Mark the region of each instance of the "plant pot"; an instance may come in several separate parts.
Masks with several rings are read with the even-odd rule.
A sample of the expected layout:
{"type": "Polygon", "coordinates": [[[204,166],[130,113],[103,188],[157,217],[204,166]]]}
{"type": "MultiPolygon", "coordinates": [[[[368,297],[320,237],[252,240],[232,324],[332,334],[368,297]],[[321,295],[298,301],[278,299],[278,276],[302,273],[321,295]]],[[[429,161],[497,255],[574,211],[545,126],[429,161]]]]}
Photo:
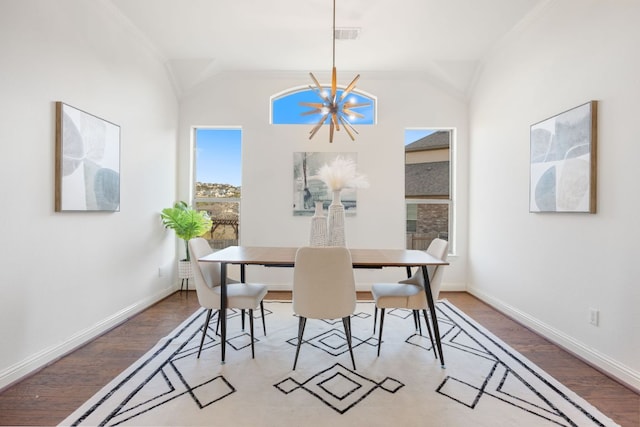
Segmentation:
{"type": "Polygon", "coordinates": [[[181,279],[188,279],[193,277],[191,266],[191,262],[185,259],[178,261],[178,278],[181,279]]]}

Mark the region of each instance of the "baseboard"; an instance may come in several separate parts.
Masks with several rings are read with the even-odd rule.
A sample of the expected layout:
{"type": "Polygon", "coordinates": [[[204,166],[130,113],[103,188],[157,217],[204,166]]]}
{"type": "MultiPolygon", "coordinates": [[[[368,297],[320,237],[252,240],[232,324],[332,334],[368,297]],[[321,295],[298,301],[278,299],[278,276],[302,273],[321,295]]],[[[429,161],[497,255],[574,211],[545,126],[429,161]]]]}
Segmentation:
{"type": "Polygon", "coordinates": [[[0,392],[30,375],[36,372],[64,356],[102,334],[125,321],[176,291],[175,285],[161,291],[120,311],[90,327],[77,333],[58,345],[47,348],[20,362],[15,364],[0,372],[0,392]]]}
{"type": "MultiPolygon", "coordinates": [[[[459,292],[466,291],[466,283],[443,283],[441,288],[441,292],[447,292],[445,291],[455,292],[459,292]]],[[[269,290],[278,291],[291,291],[292,287],[291,283],[287,283],[283,284],[269,284],[268,286],[269,290]]],[[[356,291],[370,291],[373,283],[365,282],[356,282],[356,291]]]]}
{"type": "MultiPolygon", "coordinates": [[[[267,288],[271,291],[291,291],[292,289],[292,285],[290,284],[269,284],[267,288]]],[[[356,291],[360,292],[361,291],[370,291],[371,289],[371,283],[356,283],[356,291]]]]}
{"type": "Polygon", "coordinates": [[[440,292],[465,292],[467,289],[466,282],[444,282],[443,280],[441,287],[440,292]]]}
{"type": "Polygon", "coordinates": [[[640,373],[599,352],[588,347],[579,341],[525,313],[520,311],[515,308],[470,286],[466,291],[526,327],[530,329],[564,349],[591,366],[624,385],[637,393],[640,393],[640,373]]]}

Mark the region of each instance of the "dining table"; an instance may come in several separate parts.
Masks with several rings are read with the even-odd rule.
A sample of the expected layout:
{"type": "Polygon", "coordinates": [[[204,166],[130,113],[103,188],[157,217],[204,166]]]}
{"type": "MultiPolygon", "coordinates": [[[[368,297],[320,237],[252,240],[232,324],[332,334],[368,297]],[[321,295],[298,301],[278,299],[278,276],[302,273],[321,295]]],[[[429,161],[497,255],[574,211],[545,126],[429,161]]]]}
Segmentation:
{"type": "MultiPolygon", "coordinates": [[[[221,362],[225,363],[226,325],[227,289],[227,266],[231,264],[240,266],[240,281],[245,283],[245,265],[256,265],[270,267],[294,267],[297,247],[236,246],[230,246],[198,259],[199,262],[213,262],[220,263],[220,292],[221,302],[220,306],[221,356],[221,362]]],[[[448,262],[437,258],[422,250],[396,249],[355,249],[349,248],[354,269],[378,269],[390,267],[405,267],[409,273],[412,267],[421,268],[425,279],[425,291],[434,330],[436,345],[442,368],[445,367],[436,311],[427,266],[448,266],[448,262]]]]}

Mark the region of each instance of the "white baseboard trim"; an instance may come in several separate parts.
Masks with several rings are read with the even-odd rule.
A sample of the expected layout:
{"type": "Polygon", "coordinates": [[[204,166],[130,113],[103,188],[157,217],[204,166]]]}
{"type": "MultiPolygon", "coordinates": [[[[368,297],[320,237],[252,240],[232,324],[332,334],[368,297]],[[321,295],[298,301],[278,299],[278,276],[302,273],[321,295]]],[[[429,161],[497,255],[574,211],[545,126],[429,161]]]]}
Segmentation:
{"type": "Polygon", "coordinates": [[[268,286],[268,290],[273,291],[291,291],[292,289],[292,285],[290,284],[269,284],[268,286]]]}
{"type": "MultiPolygon", "coordinates": [[[[292,285],[290,284],[269,284],[267,288],[271,291],[292,291],[292,285]]],[[[371,284],[369,283],[356,283],[356,291],[370,291],[371,289],[371,284]]]]}
{"type": "Polygon", "coordinates": [[[588,364],[638,393],[640,392],[640,373],[599,352],[588,347],[579,341],[525,313],[520,311],[515,308],[472,287],[468,287],[466,292],[468,292],[491,306],[506,315],[571,353],[588,364]]]}
{"type": "Polygon", "coordinates": [[[440,292],[466,292],[467,288],[466,287],[466,282],[444,282],[443,280],[441,287],[440,292]]]}
{"type": "Polygon", "coordinates": [[[161,291],[143,300],[139,301],[90,327],[83,330],[70,337],[59,345],[53,346],[34,354],[26,359],[15,364],[0,372],[0,392],[5,389],[52,363],[107,331],[123,322],[176,291],[176,287],[172,286],[161,291]]]}
{"type": "MultiPolygon", "coordinates": [[[[461,292],[466,291],[466,283],[443,283],[441,288],[441,292],[445,291],[456,292],[461,292]]],[[[282,283],[280,284],[269,284],[267,289],[274,291],[291,291],[292,287],[291,283],[282,283]]],[[[373,284],[373,282],[356,282],[356,291],[370,291],[373,284]]]]}

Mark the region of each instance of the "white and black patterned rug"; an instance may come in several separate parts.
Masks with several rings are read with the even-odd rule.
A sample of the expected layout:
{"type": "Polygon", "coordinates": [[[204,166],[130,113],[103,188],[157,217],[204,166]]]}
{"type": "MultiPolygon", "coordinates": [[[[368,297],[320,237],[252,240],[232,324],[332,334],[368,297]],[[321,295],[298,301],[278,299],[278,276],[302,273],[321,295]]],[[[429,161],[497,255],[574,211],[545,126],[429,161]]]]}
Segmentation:
{"type": "Polygon", "coordinates": [[[289,302],[265,302],[267,335],[263,337],[259,309],[256,313],[256,359],[251,359],[248,331],[241,331],[238,313],[230,313],[226,364],[220,364],[220,339],[215,333],[215,317],[211,323],[200,360],[196,358],[206,311],[200,309],[145,355],[66,419],[61,425],[137,425],[282,426],[407,426],[428,425],[441,426],[615,426],[611,420],[446,301],[436,304],[447,369],[435,359],[428,336],[416,334],[410,311],[388,310],[386,315],[381,356],[376,358],[377,335],[373,335],[373,303],[358,303],[352,322],[354,352],[357,370],[353,370],[340,321],[308,320],[296,371],[292,371],[298,323],[289,302]]]}

